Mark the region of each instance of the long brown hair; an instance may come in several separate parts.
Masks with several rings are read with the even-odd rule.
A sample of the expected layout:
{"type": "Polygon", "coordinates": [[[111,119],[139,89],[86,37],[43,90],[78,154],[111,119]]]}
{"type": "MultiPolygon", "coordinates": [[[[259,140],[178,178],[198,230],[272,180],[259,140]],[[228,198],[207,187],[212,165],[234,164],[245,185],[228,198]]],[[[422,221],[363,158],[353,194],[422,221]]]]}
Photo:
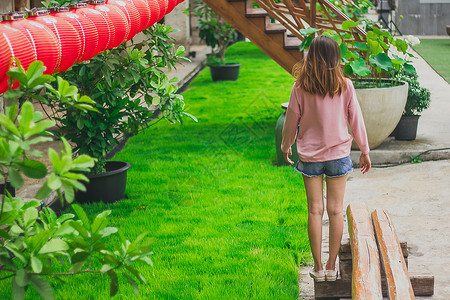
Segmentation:
{"type": "Polygon", "coordinates": [[[293,74],[296,79],[297,86],[309,93],[324,96],[328,94],[332,97],[336,94],[340,94],[346,89],[347,85],[340,63],[340,49],[336,41],[330,38],[323,36],[318,36],[312,41],[307,55],[305,59],[294,66],[293,70],[293,74]]]}

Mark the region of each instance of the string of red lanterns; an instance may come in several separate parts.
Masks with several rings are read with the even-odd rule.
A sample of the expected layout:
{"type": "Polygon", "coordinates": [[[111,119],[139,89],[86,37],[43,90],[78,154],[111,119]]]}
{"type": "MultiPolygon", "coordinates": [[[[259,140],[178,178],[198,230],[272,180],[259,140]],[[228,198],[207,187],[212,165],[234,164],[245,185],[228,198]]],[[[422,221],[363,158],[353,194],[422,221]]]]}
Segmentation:
{"type": "Polygon", "coordinates": [[[8,88],[6,72],[17,57],[25,69],[34,61],[41,60],[47,68],[45,73],[50,74],[66,70],[75,63],[91,59],[95,55],[109,49],[116,47],[122,43],[131,39],[139,32],[151,26],[173,10],[180,3],[185,0],[105,0],[91,0],[87,2],[82,2],[66,7],[53,7],[49,10],[45,9],[33,10],[26,19],[23,12],[13,12],[3,16],[3,20],[0,24],[0,94],[5,92],[8,88]]]}

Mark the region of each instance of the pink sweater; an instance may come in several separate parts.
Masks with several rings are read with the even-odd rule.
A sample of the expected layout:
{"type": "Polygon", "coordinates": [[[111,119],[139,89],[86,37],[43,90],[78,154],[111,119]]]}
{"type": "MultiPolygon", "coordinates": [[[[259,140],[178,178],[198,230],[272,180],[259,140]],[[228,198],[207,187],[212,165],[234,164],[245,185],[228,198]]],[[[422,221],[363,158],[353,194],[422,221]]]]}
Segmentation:
{"type": "Polygon", "coordinates": [[[353,139],[348,129],[349,124],[354,137],[363,154],[369,153],[368,139],[362,114],[359,104],[357,100],[354,87],[351,80],[347,79],[347,89],[340,95],[335,95],[332,99],[329,95],[323,96],[310,94],[300,89],[294,84],[290,98],[282,135],[283,139],[281,149],[285,154],[295,141],[298,124],[299,130],[297,138],[297,148],[300,159],[305,162],[321,162],[339,159],[350,155],[352,141],[353,139]]]}

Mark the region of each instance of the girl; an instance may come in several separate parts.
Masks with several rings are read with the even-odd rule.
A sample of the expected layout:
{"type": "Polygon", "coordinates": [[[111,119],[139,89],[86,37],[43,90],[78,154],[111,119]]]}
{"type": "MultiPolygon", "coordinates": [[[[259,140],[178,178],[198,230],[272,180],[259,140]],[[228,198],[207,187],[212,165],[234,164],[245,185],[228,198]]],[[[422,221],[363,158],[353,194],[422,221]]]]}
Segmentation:
{"type": "Polygon", "coordinates": [[[363,174],[370,170],[371,164],[367,135],[362,115],[351,80],[344,78],[340,63],[340,50],[338,45],[333,39],[323,36],[319,36],[312,41],[307,56],[302,64],[297,64],[294,68],[294,75],[296,79],[290,98],[283,130],[283,139],[281,147],[285,160],[291,164],[295,163],[288,157],[292,155],[291,147],[295,140],[298,127],[297,148],[300,160],[296,163],[295,169],[303,175],[308,205],[308,234],[314,262],[314,266],[309,275],[317,281],[335,281],[337,277],[337,271],[335,265],[343,233],[343,201],[348,173],[354,169],[349,155],[351,150],[352,138],[348,131],[348,123],[355,139],[361,150],[360,165],[363,174]],[[322,221],[324,208],[323,195],[323,174],[326,178],[326,207],[329,218],[329,258],[324,268],[321,259],[322,221]]]}

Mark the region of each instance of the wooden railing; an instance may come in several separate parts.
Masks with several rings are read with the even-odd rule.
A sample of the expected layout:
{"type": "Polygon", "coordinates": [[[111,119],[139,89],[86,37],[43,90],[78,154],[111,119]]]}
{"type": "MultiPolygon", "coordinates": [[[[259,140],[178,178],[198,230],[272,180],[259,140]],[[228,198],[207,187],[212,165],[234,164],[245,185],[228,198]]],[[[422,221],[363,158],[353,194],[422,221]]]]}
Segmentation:
{"type": "MultiPolygon", "coordinates": [[[[339,9],[327,0],[282,0],[278,3],[273,0],[252,0],[256,3],[268,13],[272,17],[289,30],[291,34],[303,41],[304,37],[299,31],[308,27],[320,29],[323,32],[327,30],[333,30],[344,40],[345,33],[351,33],[352,40],[359,41],[365,38],[366,32],[358,26],[350,30],[344,30],[340,25],[345,21],[350,19],[339,9]],[[321,8],[318,11],[317,7],[321,8]]],[[[352,1],[347,0],[345,1],[354,5],[352,1]]]]}

